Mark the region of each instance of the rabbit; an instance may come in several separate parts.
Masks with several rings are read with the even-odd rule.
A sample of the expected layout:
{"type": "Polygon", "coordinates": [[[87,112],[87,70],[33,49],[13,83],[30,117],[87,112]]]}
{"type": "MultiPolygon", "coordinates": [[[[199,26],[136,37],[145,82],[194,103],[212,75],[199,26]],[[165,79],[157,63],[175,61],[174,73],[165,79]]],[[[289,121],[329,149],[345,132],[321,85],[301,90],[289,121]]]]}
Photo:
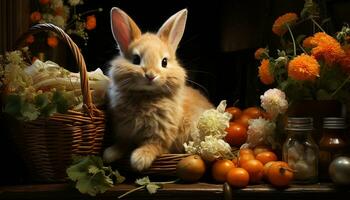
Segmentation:
{"type": "Polygon", "coordinates": [[[178,62],[176,56],[176,50],[184,32],[187,16],[187,9],[183,9],[172,16],[161,26],[157,33],[142,33],[134,21],[123,11],[114,6],[111,10],[111,27],[113,35],[120,49],[120,55],[111,61],[111,66],[108,72],[111,81],[108,94],[112,119],[112,127],[115,138],[113,145],[104,150],[103,156],[104,160],[109,163],[117,160],[130,152],[130,165],[136,171],[142,171],[148,169],[157,157],[165,153],[180,153],[184,151],[183,144],[191,138],[190,133],[195,130],[197,121],[202,112],[213,107],[209,100],[198,91],[186,85],[186,71],[178,62]]]}

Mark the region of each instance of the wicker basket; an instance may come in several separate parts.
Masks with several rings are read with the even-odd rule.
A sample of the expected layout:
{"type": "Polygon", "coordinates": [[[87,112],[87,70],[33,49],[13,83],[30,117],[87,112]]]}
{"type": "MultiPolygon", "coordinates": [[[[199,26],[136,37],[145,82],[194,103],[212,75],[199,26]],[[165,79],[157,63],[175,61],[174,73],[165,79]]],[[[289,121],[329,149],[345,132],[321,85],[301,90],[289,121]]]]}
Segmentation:
{"type": "MultiPolygon", "coordinates": [[[[188,154],[162,154],[164,155],[159,156],[152,164],[150,168],[144,171],[140,172],[141,175],[158,176],[171,177],[175,177],[176,175],[176,166],[179,161],[184,158],[190,155],[188,154]]],[[[126,172],[133,172],[133,171],[130,165],[130,158],[125,158],[116,162],[116,168],[121,171],[125,173],[126,172]]]]}
{"type": "Polygon", "coordinates": [[[61,40],[65,42],[71,50],[75,59],[80,72],[81,87],[83,98],[83,111],[78,111],[70,110],[64,114],[57,113],[50,117],[46,118],[41,117],[36,120],[28,122],[24,122],[15,140],[20,150],[29,171],[30,176],[33,181],[48,182],[60,182],[66,180],[66,168],[71,164],[73,155],[93,155],[100,154],[105,130],[105,114],[94,106],[89,88],[86,65],[83,57],[77,45],[72,40],[63,30],[56,26],[51,24],[39,24],[30,28],[29,31],[22,36],[18,41],[23,41],[30,34],[45,31],[51,31],[57,34],[61,40]]]}

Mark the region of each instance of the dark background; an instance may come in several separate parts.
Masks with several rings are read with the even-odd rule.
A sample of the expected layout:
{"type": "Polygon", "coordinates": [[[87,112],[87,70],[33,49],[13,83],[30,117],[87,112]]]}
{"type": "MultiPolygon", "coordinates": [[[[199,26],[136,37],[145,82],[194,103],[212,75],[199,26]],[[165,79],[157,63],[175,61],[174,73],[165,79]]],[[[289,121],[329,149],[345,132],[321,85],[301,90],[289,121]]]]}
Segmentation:
{"type": "MultiPolygon", "coordinates": [[[[73,37],[82,49],[83,54],[88,66],[89,72],[99,67],[105,72],[109,69],[108,62],[119,53],[111,32],[109,14],[110,9],[115,6],[120,8],[130,15],[143,31],[156,31],[171,15],[184,8],[188,8],[188,17],[185,32],[178,49],[177,54],[179,59],[188,72],[189,78],[202,86],[187,83],[199,89],[216,105],[222,100],[226,99],[231,106],[237,99],[239,101],[237,105],[242,108],[260,104],[259,96],[268,88],[258,80],[257,71],[260,62],[254,59],[254,53],[257,48],[269,46],[272,53],[278,46],[279,38],[272,33],[271,28],[274,21],[277,17],[288,12],[295,12],[299,14],[303,6],[304,0],[217,0],[213,1],[179,0],[153,1],[127,0],[84,0],[85,4],[79,7],[77,11],[99,8],[103,8],[103,12],[96,14],[97,22],[97,28],[90,31],[87,46],[84,46],[83,41],[73,37]]],[[[2,171],[0,179],[0,184],[21,184],[27,182],[25,168],[13,144],[10,135],[6,135],[0,140],[2,171]]],[[[320,0],[322,17],[331,17],[331,21],[324,27],[330,31],[339,30],[344,22],[350,22],[350,2],[346,0],[320,0]]],[[[11,134],[12,124],[3,124],[1,129],[11,134]]],[[[75,70],[70,68],[74,63],[67,62],[68,69],[75,70]]],[[[66,56],[71,61],[69,51],[66,56]]]]}

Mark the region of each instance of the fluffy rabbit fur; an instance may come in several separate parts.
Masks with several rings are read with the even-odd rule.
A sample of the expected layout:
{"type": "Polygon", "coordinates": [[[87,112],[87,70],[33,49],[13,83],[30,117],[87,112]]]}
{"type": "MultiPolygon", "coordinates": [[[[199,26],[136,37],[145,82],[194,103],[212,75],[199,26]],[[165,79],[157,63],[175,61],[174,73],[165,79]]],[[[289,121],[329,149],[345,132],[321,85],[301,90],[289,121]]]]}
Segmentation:
{"type": "Polygon", "coordinates": [[[169,18],[163,25],[156,34],[150,33],[143,34],[133,20],[119,8],[111,8],[111,26],[113,35],[122,53],[111,63],[109,74],[111,81],[109,93],[110,105],[112,116],[113,131],[115,138],[114,145],[106,149],[103,156],[105,161],[112,162],[131,152],[130,162],[133,169],[140,171],[149,168],[156,157],[164,153],[178,153],[183,151],[183,143],[190,139],[190,134],[194,129],[199,116],[203,111],[212,107],[208,100],[196,90],[186,86],[186,72],[177,61],[175,53],[184,31],[187,15],[187,10],[183,9],[169,18]]]}

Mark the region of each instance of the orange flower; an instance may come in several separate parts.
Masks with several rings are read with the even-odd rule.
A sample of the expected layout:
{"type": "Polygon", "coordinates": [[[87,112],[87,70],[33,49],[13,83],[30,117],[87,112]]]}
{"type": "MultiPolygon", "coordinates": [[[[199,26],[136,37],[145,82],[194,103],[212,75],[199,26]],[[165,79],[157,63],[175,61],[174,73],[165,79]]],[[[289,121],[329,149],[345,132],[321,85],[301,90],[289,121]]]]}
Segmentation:
{"type": "Polygon", "coordinates": [[[343,46],[343,50],[345,51],[345,56],[342,57],[339,62],[340,66],[345,73],[350,74],[350,45],[345,45],[347,46],[343,46]]]}
{"type": "Polygon", "coordinates": [[[36,12],[31,13],[30,17],[31,21],[35,23],[36,22],[37,22],[42,19],[42,16],[40,12],[38,11],[34,11],[36,12]]]}
{"type": "Polygon", "coordinates": [[[303,40],[302,46],[305,48],[309,48],[310,49],[314,47],[315,47],[312,43],[311,45],[311,40],[314,38],[311,36],[308,37],[303,40]]]}
{"type": "Polygon", "coordinates": [[[315,34],[314,35],[311,40],[310,43],[315,46],[311,51],[311,54],[317,59],[324,59],[325,62],[329,65],[331,65],[338,62],[341,58],[345,56],[345,53],[340,44],[336,39],[330,36],[323,32],[319,32],[315,34]]]}
{"type": "Polygon", "coordinates": [[[255,59],[259,60],[263,59],[265,52],[266,54],[266,49],[264,48],[259,48],[255,51],[254,55],[255,59]]]}
{"type": "Polygon", "coordinates": [[[51,1],[49,0],[39,0],[39,3],[43,5],[45,5],[49,3],[51,1]]]}
{"type": "Polygon", "coordinates": [[[298,18],[297,14],[293,13],[287,13],[281,16],[276,19],[273,25],[272,30],[276,35],[281,36],[287,32],[288,31],[288,27],[287,29],[286,24],[291,25],[295,23],[298,19],[298,18]]]}
{"type": "Polygon", "coordinates": [[[290,61],[288,65],[288,76],[296,80],[314,80],[319,76],[320,66],[316,59],[312,56],[310,56],[305,54],[301,54],[290,61]]]}
{"type": "Polygon", "coordinates": [[[87,18],[85,26],[87,30],[91,30],[96,28],[96,19],[95,15],[89,15],[91,16],[87,16],[87,18]]]}
{"type": "Polygon", "coordinates": [[[35,39],[33,35],[29,35],[26,39],[26,43],[28,44],[32,44],[33,43],[35,39]]]}
{"type": "Polygon", "coordinates": [[[274,82],[274,78],[271,73],[270,70],[270,64],[268,59],[264,59],[261,61],[261,65],[259,67],[259,75],[261,82],[267,85],[272,84],[274,82]]]}
{"type": "Polygon", "coordinates": [[[58,40],[56,36],[49,36],[47,39],[47,43],[50,47],[55,48],[58,44],[58,40]]]}

